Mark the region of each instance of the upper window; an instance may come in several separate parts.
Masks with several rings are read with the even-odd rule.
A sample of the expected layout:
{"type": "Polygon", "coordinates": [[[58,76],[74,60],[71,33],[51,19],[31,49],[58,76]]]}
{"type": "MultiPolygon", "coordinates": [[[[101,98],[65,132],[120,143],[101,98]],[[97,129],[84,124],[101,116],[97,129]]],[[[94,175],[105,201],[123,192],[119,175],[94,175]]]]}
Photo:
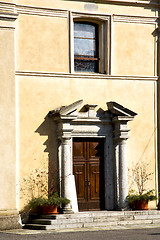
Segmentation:
{"type": "Polygon", "coordinates": [[[111,74],[111,17],[108,15],[102,15],[82,13],[71,12],[70,15],[70,47],[69,51],[70,55],[70,72],[73,73],[75,72],[89,75],[88,73],[94,73],[111,74]]]}
{"type": "Polygon", "coordinates": [[[98,25],[93,23],[85,22],[74,22],[74,70],[77,72],[99,72],[99,43],[98,38],[99,40],[98,33],[98,25]]]}

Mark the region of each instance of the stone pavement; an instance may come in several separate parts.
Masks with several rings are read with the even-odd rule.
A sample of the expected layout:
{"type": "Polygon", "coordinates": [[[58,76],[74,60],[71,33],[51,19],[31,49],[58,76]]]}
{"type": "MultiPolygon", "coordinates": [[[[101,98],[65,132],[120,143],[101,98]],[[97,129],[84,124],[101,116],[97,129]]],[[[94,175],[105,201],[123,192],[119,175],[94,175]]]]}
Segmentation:
{"type": "Polygon", "coordinates": [[[101,229],[89,229],[78,230],[74,229],[74,230],[70,229],[70,230],[66,232],[58,231],[49,231],[23,230],[1,231],[0,234],[0,240],[36,240],[34,239],[43,240],[76,240],[74,239],[81,240],[113,240],[159,240],[160,238],[160,229],[159,227],[155,228],[144,226],[137,226],[137,228],[128,228],[122,227],[114,229],[110,229],[101,231],[101,229]]]}

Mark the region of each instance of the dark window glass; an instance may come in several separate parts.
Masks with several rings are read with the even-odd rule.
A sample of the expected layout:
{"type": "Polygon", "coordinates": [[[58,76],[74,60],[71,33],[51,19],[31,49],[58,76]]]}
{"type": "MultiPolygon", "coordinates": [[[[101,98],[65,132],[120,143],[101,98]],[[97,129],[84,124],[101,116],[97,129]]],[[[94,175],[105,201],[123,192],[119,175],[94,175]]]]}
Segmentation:
{"type": "Polygon", "coordinates": [[[74,67],[75,71],[82,72],[98,72],[98,35],[97,37],[98,31],[98,25],[90,23],[82,22],[75,22],[74,25],[74,67]]]}

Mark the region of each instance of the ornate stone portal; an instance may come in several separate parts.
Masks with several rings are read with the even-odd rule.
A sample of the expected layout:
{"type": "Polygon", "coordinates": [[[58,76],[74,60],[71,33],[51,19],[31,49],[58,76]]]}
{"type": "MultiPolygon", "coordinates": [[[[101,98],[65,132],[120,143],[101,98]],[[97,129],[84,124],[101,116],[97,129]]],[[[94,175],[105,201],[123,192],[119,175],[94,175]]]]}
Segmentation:
{"type": "Polygon", "coordinates": [[[73,138],[79,137],[86,138],[104,138],[104,172],[105,190],[104,188],[105,206],[105,210],[124,209],[127,207],[126,197],[128,194],[128,176],[126,146],[126,141],[129,137],[128,134],[129,130],[127,127],[127,122],[133,120],[136,113],[115,102],[107,102],[108,110],[106,111],[100,109],[97,111],[94,110],[97,105],[84,105],[82,109],[78,112],[77,110],[82,106],[82,99],[67,106],[61,107],[50,112],[49,114],[57,124],[57,135],[59,143],[58,155],[59,161],[59,175],[62,180],[60,184],[61,194],[71,200],[71,204],[68,204],[65,209],[67,211],[71,210],[76,211],[74,207],[76,200],[74,196],[76,196],[75,188],[70,186],[74,186],[73,181],[73,169],[72,144],[73,138]]]}

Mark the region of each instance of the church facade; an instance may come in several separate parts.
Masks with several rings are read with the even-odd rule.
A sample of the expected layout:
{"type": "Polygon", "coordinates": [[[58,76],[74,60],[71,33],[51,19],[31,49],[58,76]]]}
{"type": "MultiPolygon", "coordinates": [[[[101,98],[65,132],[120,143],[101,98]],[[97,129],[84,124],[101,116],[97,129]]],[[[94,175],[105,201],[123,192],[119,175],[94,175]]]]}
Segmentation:
{"type": "MultiPolygon", "coordinates": [[[[159,150],[158,145],[159,133],[159,110],[158,106],[159,98],[159,75],[159,50],[158,46],[159,40],[159,5],[158,1],[110,0],[49,0],[45,1],[41,0],[1,0],[0,5],[0,50],[1,62],[0,66],[1,106],[1,137],[0,150],[1,154],[0,163],[1,168],[0,181],[1,185],[0,196],[0,229],[20,227],[20,213],[32,196],[39,194],[43,194],[46,186],[71,200],[70,204],[65,207],[64,212],[73,211],[106,210],[127,209],[126,197],[131,190],[138,190],[133,178],[133,169],[141,164],[149,176],[144,190],[154,189],[157,195],[159,191],[159,150]]],[[[156,208],[157,202],[152,202],[149,208],[156,208]]]]}

